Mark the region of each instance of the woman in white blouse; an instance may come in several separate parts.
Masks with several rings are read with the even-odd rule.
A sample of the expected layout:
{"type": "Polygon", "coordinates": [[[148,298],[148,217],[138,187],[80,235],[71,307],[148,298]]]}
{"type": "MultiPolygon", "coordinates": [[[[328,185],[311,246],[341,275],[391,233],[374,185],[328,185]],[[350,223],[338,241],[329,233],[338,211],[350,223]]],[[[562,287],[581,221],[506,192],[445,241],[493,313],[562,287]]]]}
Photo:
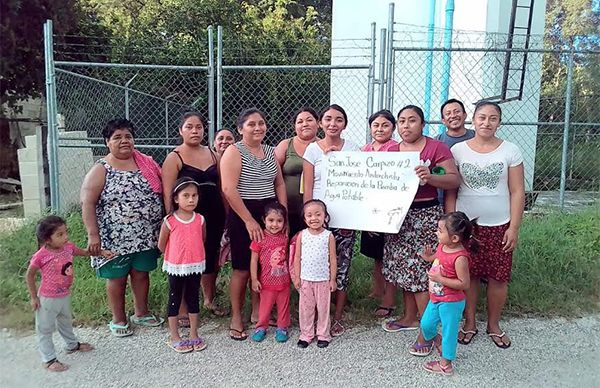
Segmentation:
{"type": "Polygon", "coordinates": [[[486,332],[495,345],[503,349],[510,347],[512,341],[501,328],[499,322],[507,297],[512,265],[512,255],[517,243],[519,230],[523,215],[525,198],[524,185],[524,170],[522,154],[516,145],[497,137],[496,133],[501,123],[501,109],[498,104],[487,101],[480,101],[476,106],[473,119],[476,133],[474,138],[456,145],[451,149],[461,176],[461,185],[458,190],[449,191],[446,200],[446,212],[463,211],[471,219],[477,219],[479,226],[475,235],[481,245],[478,252],[472,253],[470,265],[471,286],[467,293],[467,302],[465,310],[465,321],[458,338],[458,342],[467,346],[478,332],[475,318],[477,301],[481,278],[487,281],[487,327],[486,332]]]}

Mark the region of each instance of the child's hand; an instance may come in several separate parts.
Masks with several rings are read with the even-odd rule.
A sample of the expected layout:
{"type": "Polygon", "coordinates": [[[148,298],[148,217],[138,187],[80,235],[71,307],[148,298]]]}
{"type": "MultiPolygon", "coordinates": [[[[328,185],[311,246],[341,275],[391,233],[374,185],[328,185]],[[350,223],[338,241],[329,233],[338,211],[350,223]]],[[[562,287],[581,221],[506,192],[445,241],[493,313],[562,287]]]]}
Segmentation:
{"type": "Polygon", "coordinates": [[[433,282],[441,283],[443,277],[440,270],[437,270],[433,271],[429,271],[428,274],[429,280],[433,282]]]}
{"type": "Polygon", "coordinates": [[[38,310],[40,307],[40,301],[38,297],[37,296],[30,298],[30,303],[34,311],[38,310]]]}
{"type": "Polygon", "coordinates": [[[259,281],[257,280],[252,280],[252,290],[257,293],[260,292],[262,287],[259,281]]]}
{"type": "Polygon", "coordinates": [[[330,280],[330,292],[335,292],[337,289],[337,284],[335,279],[331,279],[333,280],[330,280]]]}
{"type": "Polygon", "coordinates": [[[109,250],[102,250],[100,254],[100,255],[109,260],[111,260],[118,255],[109,250]]]}
{"type": "Polygon", "coordinates": [[[434,256],[435,251],[433,249],[430,245],[426,245],[423,250],[422,252],[418,253],[419,256],[426,261],[430,262],[434,261],[435,257],[434,256]]]}

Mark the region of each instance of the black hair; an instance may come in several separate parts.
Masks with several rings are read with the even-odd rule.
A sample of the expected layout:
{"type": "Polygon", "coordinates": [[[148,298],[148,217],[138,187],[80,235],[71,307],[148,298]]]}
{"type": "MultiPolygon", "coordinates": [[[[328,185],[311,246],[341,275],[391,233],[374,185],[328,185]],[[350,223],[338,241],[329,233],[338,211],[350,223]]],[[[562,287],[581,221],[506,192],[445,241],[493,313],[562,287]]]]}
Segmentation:
{"type": "Polygon", "coordinates": [[[235,135],[234,131],[231,130],[227,128],[222,128],[218,130],[215,134],[215,139],[219,133],[223,131],[227,131],[231,133],[235,141],[235,135]]]}
{"type": "Polygon", "coordinates": [[[267,215],[271,212],[273,211],[280,214],[283,217],[284,221],[287,220],[287,209],[277,201],[273,201],[268,203],[267,203],[264,208],[264,212],[263,219],[266,219],[267,215]]]}
{"type": "Polygon", "coordinates": [[[102,130],[102,134],[103,138],[107,141],[111,138],[115,131],[125,129],[129,131],[135,139],[135,130],[134,126],[132,122],[124,118],[117,118],[119,119],[114,119],[107,122],[104,129],[102,130]]]}
{"type": "Polygon", "coordinates": [[[463,102],[457,99],[451,98],[453,99],[449,99],[442,104],[440,110],[442,120],[444,117],[444,110],[445,106],[446,106],[453,103],[459,104],[464,114],[465,112],[466,114],[466,110],[463,102]]]}
{"type": "Polygon", "coordinates": [[[459,241],[463,244],[463,246],[471,252],[478,252],[479,244],[475,237],[475,233],[478,226],[476,219],[470,220],[466,215],[466,214],[460,211],[456,211],[442,215],[439,220],[444,222],[450,236],[455,235],[459,237],[459,241]]]}
{"type": "Polygon", "coordinates": [[[68,268],[73,266],[73,264],[72,262],[68,262],[64,264],[61,269],[61,274],[65,276],[67,276],[66,272],[68,268]]]}
{"type": "Polygon", "coordinates": [[[301,216],[303,221],[306,225],[305,218],[305,209],[310,205],[314,204],[318,204],[322,207],[323,211],[325,214],[324,224],[324,228],[328,229],[329,227],[330,216],[328,212],[326,204],[321,200],[317,199],[312,199],[310,200],[309,200],[304,203],[301,216]]]}
{"type": "Polygon", "coordinates": [[[369,126],[371,125],[374,120],[380,117],[382,117],[387,120],[391,122],[394,127],[396,124],[396,119],[390,111],[386,109],[384,109],[374,113],[369,117],[368,122],[369,126]]]}
{"type": "Polygon", "coordinates": [[[326,112],[332,109],[337,111],[341,113],[344,118],[345,122],[345,126],[347,126],[348,122],[348,117],[346,111],[340,106],[336,104],[332,104],[321,110],[321,111],[319,115],[319,121],[323,121],[322,120],[326,112]]]}
{"type": "Polygon", "coordinates": [[[66,225],[66,221],[62,218],[54,215],[51,215],[44,218],[39,221],[36,227],[36,236],[39,244],[42,245],[46,243],[51,237],[54,232],[62,225],[66,225]]]}
{"type": "Polygon", "coordinates": [[[319,116],[317,112],[313,109],[307,106],[305,106],[295,112],[293,116],[293,121],[294,125],[297,119],[300,114],[306,112],[313,116],[316,121],[319,121],[319,116]]]}
{"type": "Polygon", "coordinates": [[[178,194],[184,189],[191,185],[195,186],[198,190],[198,197],[200,196],[200,192],[198,188],[198,183],[189,177],[184,176],[176,180],[173,189],[171,199],[172,213],[179,208],[179,207],[175,200],[178,194]]]}
{"type": "Polygon", "coordinates": [[[190,111],[185,113],[184,114],[180,122],[179,128],[183,128],[183,126],[188,119],[192,117],[196,117],[200,120],[202,124],[204,129],[207,129],[207,122],[205,118],[198,112],[194,111],[190,111]]]}
{"type": "Polygon", "coordinates": [[[500,121],[502,118],[502,111],[500,106],[498,103],[486,100],[482,100],[478,102],[477,102],[475,106],[474,115],[476,114],[478,110],[486,106],[491,106],[495,108],[498,113],[500,121]]]}
{"type": "Polygon", "coordinates": [[[245,109],[238,117],[237,122],[237,128],[240,129],[242,128],[244,124],[247,120],[250,115],[255,114],[259,114],[264,121],[266,122],[266,118],[263,112],[256,108],[245,109]]]}
{"type": "Polygon", "coordinates": [[[407,105],[402,108],[399,111],[397,115],[397,117],[399,117],[403,111],[410,109],[416,112],[417,114],[420,118],[423,124],[425,124],[425,119],[423,111],[421,108],[415,105],[407,105]]]}

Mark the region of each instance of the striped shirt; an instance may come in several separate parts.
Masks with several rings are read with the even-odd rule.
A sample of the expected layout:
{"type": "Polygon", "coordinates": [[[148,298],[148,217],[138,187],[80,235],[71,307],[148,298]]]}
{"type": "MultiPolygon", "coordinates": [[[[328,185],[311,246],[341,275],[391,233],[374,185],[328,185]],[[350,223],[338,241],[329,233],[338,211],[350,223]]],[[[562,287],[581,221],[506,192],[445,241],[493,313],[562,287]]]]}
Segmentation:
{"type": "Polygon", "coordinates": [[[274,182],[277,174],[277,164],[273,147],[266,145],[261,145],[265,156],[263,159],[259,159],[247,149],[243,142],[237,142],[235,145],[241,156],[241,171],[237,187],[239,194],[242,199],[263,199],[275,197],[275,186],[274,182]]]}

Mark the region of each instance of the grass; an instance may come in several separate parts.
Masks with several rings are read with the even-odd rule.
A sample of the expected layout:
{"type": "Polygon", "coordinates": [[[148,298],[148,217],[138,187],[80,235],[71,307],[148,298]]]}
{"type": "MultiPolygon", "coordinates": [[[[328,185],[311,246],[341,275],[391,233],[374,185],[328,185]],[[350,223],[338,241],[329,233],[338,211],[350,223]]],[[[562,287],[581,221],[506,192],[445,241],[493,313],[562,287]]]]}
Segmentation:
{"type": "MultiPolygon", "coordinates": [[[[514,258],[513,277],[509,290],[509,299],[506,310],[508,314],[523,314],[572,316],[600,310],[600,205],[596,205],[574,214],[555,213],[526,216],[521,231],[519,245],[514,258]]],[[[24,278],[29,259],[37,248],[34,237],[34,224],[30,223],[11,233],[0,237],[0,327],[30,329],[33,325],[33,314],[30,308],[24,278]]],[[[110,317],[104,282],[96,278],[87,258],[75,258],[75,281],[72,289],[73,309],[77,323],[89,325],[105,324],[110,317]]],[[[373,261],[358,254],[353,260],[349,293],[351,304],[348,309],[346,319],[353,321],[373,321],[371,314],[378,304],[368,297],[371,285],[373,261]]],[[[150,307],[154,311],[164,316],[167,296],[166,276],[158,269],[151,274],[150,307]]],[[[80,213],[71,213],[67,218],[71,240],[80,246],[85,246],[86,235],[80,213]]],[[[222,291],[218,296],[221,306],[228,306],[227,286],[230,269],[226,266],[219,280],[219,287],[222,291]]],[[[128,290],[127,303],[128,312],[133,310],[131,294],[128,290]]],[[[298,301],[294,292],[292,298],[294,306],[298,301]]]]}

